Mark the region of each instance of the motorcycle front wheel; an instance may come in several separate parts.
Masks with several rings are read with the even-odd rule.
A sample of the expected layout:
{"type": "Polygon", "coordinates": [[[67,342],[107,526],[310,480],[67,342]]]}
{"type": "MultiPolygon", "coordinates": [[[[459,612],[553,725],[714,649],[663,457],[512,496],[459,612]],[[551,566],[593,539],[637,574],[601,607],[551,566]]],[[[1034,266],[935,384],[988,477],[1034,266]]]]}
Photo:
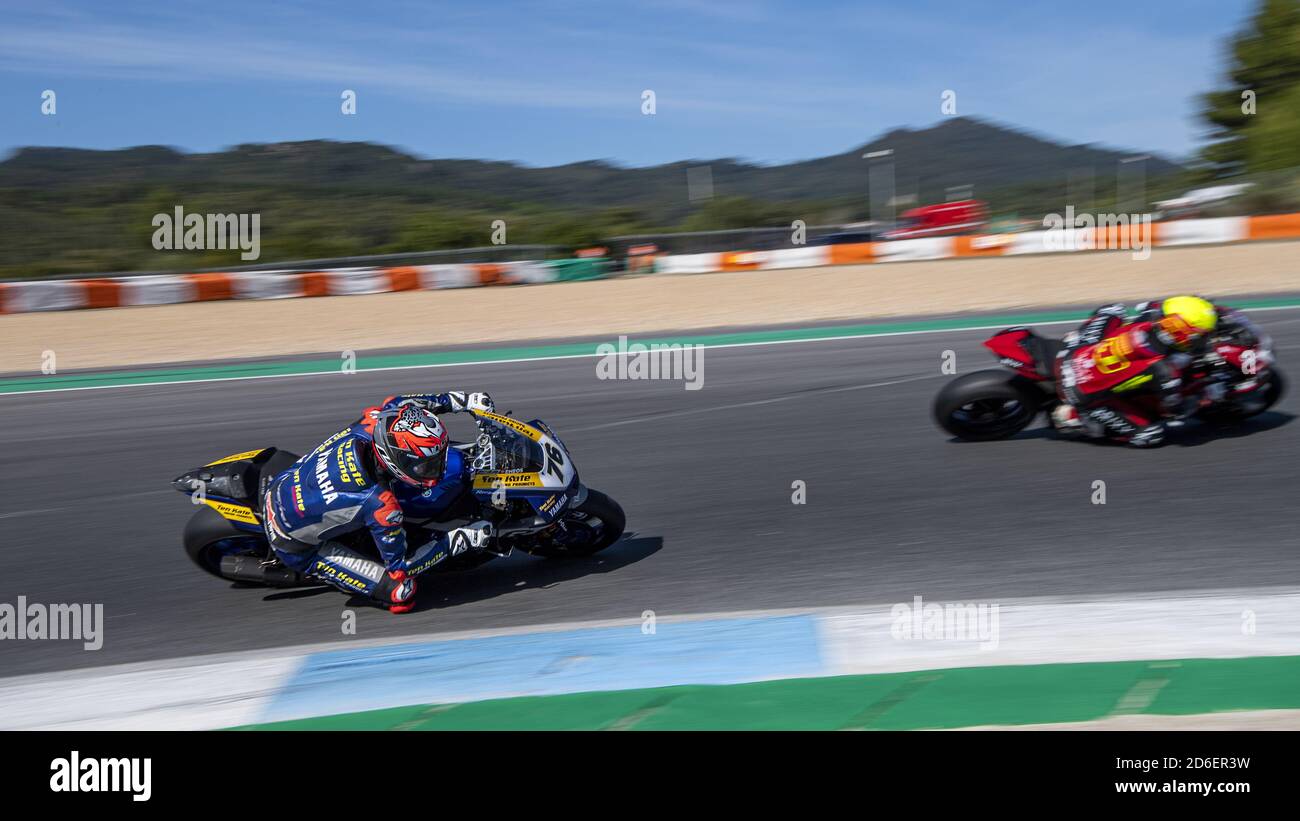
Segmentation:
{"type": "Polygon", "coordinates": [[[622,536],[626,522],[624,511],[618,503],[604,493],[589,489],[583,502],[569,510],[552,531],[519,547],[532,555],[548,558],[579,557],[590,556],[610,546],[622,536]]]}

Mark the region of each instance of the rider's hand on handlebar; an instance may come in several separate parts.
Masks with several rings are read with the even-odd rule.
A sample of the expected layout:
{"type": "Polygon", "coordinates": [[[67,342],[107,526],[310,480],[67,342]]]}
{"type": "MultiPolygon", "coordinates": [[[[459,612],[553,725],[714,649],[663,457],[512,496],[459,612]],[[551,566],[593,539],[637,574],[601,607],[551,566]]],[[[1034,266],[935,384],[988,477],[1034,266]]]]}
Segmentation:
{"type": "Polygon", "coordinates": [[[484,392],[478,392],[474,393],[470,393],[467,398],[467,408],[471,410],[478,411],[495,412],[494,404],[490,396],[484,392]]]}

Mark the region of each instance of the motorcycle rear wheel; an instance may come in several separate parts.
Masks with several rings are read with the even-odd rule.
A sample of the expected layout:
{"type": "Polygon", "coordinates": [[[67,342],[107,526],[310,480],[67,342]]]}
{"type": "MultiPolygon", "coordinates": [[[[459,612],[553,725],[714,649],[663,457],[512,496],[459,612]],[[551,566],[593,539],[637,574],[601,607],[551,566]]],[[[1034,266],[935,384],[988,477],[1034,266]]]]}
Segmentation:
{"type": "Polygon", "coordinates": [[[205,507],[197,511],[186,525],[183,536],[183,543],[186,554],[199,568],[213,576],[230,581],[240,581],[222,573],[220,566],[222,557],[229,555],[243,555],[263,557],[267,555],[267,546],[264,538],[235,529],[230,523],[210,508],[205,507]]]}
{"type": "Polygon", "coordinates": [[[933,406],[934,419],[940,427],[957,438],[968,441],[987,441],[1007,438],[1026,428],[1038,414],[1047,398],[1037,387],[1003,371],[983,370],[962,376],[948,383],[936,396],[933,406]]]}

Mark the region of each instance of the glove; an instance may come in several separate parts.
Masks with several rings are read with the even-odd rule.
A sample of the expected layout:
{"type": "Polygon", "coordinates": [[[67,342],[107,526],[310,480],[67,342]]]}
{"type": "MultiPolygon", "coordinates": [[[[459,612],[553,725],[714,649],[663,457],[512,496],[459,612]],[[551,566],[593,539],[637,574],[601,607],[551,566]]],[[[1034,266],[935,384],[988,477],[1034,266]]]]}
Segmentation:
{"type": "Polygon", "coordinates": [[[452,411],[457,412],[466,410],[494,412],[494,405],[489,395],[482,392],[468,393],[461,391],[456,391],[446,394],[452,411]]]}
{"type": "Polygon", "coordinates": [[[482,520],[463,527],[448,531],[447,538],[451,556],[459,555],[467,551],[477,551],[483,549],[494,535],[494,529],[491,522],[482,520]]]}

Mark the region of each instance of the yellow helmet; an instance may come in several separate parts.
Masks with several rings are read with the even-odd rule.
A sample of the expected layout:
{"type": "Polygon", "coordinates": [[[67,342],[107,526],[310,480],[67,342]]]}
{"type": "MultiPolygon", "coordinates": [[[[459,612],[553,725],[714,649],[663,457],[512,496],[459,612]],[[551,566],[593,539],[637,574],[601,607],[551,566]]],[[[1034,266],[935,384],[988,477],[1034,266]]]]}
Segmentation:
{"type": "Polygon", "coordinates": [[[1214,330],[1217,324],[1217,311],[1212,303],[1200,297],[1184,295],[1165,299],[1161,304],[1162,317],[1156,323],[1158,328],[1177,349],[1186,350],[1196,341],[1214,330]]]}

